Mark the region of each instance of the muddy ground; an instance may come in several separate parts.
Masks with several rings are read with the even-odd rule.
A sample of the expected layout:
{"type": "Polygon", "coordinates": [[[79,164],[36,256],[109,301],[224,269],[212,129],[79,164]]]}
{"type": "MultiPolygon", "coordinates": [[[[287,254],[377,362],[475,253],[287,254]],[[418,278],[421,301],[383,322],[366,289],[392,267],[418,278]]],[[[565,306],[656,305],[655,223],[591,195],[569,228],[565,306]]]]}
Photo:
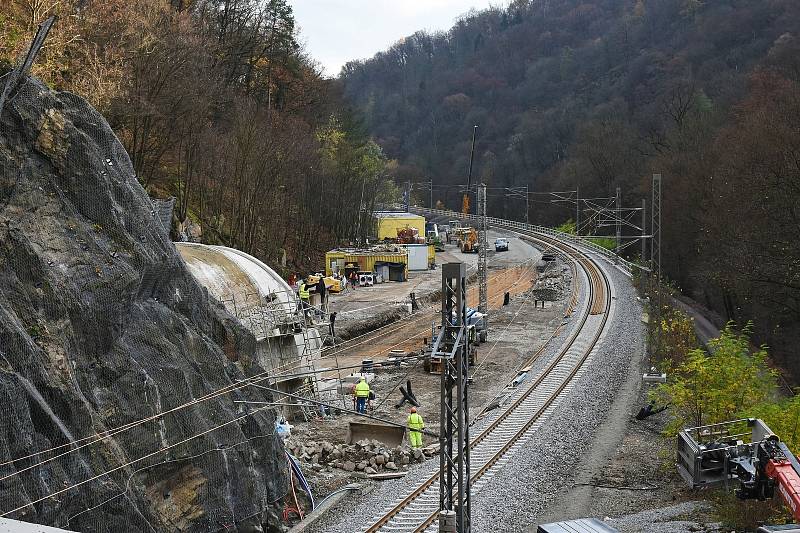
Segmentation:
{"type": "MultiPolygon", "coordinates": [[[[501,306],[492,314],[488,341],[478,347],[476,364],[471,370],[473,381],[470,391],[471,412],[476,414],[516,375],[516,371],[548,340],[562,319],[571,288],[568,267],[559,264],[558,269],[566,275],[565,290],[558,301],[546,303],[544,307],[534,307],[530,282],[526,284],[529,289],[518,293],[507,306],[501,306]]],[[[438,432],[440,376],[425,372],[422,363],[407,366],[381,369],[377,373],[371,387],[376,393],[373,415],[398,423],[405,423],[408,413],[407,404],[402,409],[394,406],[402,397],[397,387],[410,379],[414,393],[421,406],[419,410],[425,421],[427,430],[438,432]]],[[[326,441],[335,445],[344,443],[349,421],[364,421],[353,415],[343,414],[323,419],[294,422],[292,441],[326,441]]],[[[328,466],[305,469],[315,494],[324,495],[354,480],[364,481],[359,475],[328,466]]],[[[436,439],[426,435],[423,440],[425,445],[433,444],[436,439]]]]}

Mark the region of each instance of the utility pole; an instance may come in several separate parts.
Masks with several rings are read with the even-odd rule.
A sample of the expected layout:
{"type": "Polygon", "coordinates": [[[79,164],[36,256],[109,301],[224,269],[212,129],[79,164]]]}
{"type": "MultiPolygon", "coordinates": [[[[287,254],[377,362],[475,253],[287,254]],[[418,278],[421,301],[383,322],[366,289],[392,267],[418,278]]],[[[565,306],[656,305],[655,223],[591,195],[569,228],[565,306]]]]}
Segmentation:
{"type": "Polygon", "coordinates": [[[466,330],[466,268],[463,262],[444,264],[442,268],[442,327],[431,354],[442,358],[440,413],[440,496],[439,529],[440,533],[470,533],[471,527],[469,426],[468,399],[468,342],[466,330]]]}
{"type": "Polygon", "coordinates": [[[661,174],[653,174],[652,183],[651,222],[651,232],[652,238],[650,256],[651,277],[654,277],[655,293],[655,302],[652,302],[652,294],[651,297],[651,311],[654,316],[650,317],[651,322],[656,326],[651,328],[653,335],[651,340],[652,344],[649,351],[651,358],[649,362],[652,369],[652,358],[653,350],[660,350],[660,317],[662,309],[661,294],[661,198],[662,188],[661,184],[662,178],[661,174]]]}
{"type": "Polygon", "coordinates": [[[621,250],[622,232],[622,220],[621,197],[621,188],[617,186],[616,191],[616,207],[615,211],[616,215],[615,217],[616,229],[616,245],[615,252],[617,255],[617,257],[621,250]]]}
{"type": "Polygon", "coordinates": [[[651,216],[651,229],[652,239],[650,264],[651,270],[656,276],[657,280],[660,284],[661,278],[661,187],[662,178],[661,174],[653,174],[652,187],[651,216]]]}
{"type": "MultiPolygon", "coordinates": [[[[641,230],[642,234],[641,241],[641,257],[642,265],[643,267],[646,260],[647,247],[646,245],[647,239],[647,230],[646,207],[646,199],[642,197],[642,215],[641,230]]],[[[644,274],[642,274],[642,280],[644,280],[644,274]]]]}
{"type": "Polygon", "coordinates": [[[525,187],[525,199],[526,203],[525,220],[526,225],[530,224],[529,223],[529,187],[527,184],[525,187]]]}
{"type": "Polygon", "coordinates": [[[580,203],[579,188],[579,184],[576,184],[576,218],[575,222],[576,226],[576,236],[580,236],[580,203]]]}
{"type": "Polygon", "coordinates": [[[482,183],[478,185],[477,204],[477,213],[479,217],[478,240],[478,267],[479,289],[479,300],[478,311],[484,314],[488,314],[488,296],[487,263],[487,192],[486,185],[482,183]]]}
{"type": "Polygon", "coordinates": [[[411,181],[407,181],[405,185],[404,199],[404,203],[405,211],[408,212],[410,208],[410,198],[412,187],[411,181]]]}
{"type": "Polygon", "coordinates": [[[432,209],[433,209],[433,183],[432,178],[429,183],[430,187],[430,199],[429,208],[432,209]]]}

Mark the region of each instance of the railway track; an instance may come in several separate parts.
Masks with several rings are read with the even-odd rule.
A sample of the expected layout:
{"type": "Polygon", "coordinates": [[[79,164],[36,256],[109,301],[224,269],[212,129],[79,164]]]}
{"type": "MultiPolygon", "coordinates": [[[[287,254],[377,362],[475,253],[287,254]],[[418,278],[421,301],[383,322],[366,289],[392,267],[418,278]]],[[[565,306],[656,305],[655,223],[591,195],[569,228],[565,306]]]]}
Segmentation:
{"type": "MultiPolygon", "coordinates": [[[[555,408],[556,402],[565,392],[583,367],[604,331],[611,306],[611,293],[609,281],[598,265],[583,253],[548,236],[522,231],[522,235],[528,239],[553,248],[572,260],[575,270],[573,293],[567,314],[573,313],[580,299],[579,280],[586,288],[577,325],[557,355],[530,381],[518,387],[507,399],[510,404],[484,419],[485,427],[471,440],[470,457],[472,473],[470,479],[473,496],[477,495],[493,476],[516,452],[521,451],[529,437],[547,420],[555,408]]],[[[378,516],[374,517],[366,532],[416,532],[437,531],[439,504],[439,474],[437,469],[400,499],[393,502],[378,516]]],[[[532,360],[539,356],[541,350],[532,356],[532,360]]]]}
{"type": "MultiPolygon", "coordinates": [[[[344,342],[334,348],[330,348],[322,353],[323,358],[336,356],[360,360],[364,358],[374,358],[387,353],[392,349],[400,349],[409,350],[418,348],[422,338],[430,336],[430,323],[440,317],[440,311],[434,306],[407,319],[393,323],[366,334],[344,342]]],[[[527,263],[516,267],[508,268],[493,274],[489,281],[491,295],[489,299],[490,308],[494,308],[502,305],[502,299],[505,292],[521,292],[530,287],[530,276],[535,274],[534,265],[527,263]]],[[[477,307],[478,293],[477,287],[471,287],[468,292],[467,305],[477,307]]]]}

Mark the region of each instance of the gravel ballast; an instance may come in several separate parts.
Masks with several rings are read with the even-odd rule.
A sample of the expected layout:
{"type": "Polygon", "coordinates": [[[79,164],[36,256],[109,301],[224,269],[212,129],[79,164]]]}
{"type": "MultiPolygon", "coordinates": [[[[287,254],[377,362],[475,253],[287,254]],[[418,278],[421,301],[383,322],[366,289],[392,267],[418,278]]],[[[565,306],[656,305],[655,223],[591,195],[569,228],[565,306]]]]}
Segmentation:
{"type": "Polygon", "coordinates": [[[591,452],[590,447],[596,431],[608,414],[632,364],[637,364],[644,348],[643,338],[642,309],[629,278],[603,261],[600,261],[611,281],[615,298],[607,332],[568,394],[562,397],[554,413],[525,445],[523,453],[517,453],[480,493],[473,495],[473,524],[476,531],[489,531],[501,521],[504,531],[527,531],[534,526],[545,509],[575,483],[589,480],[575,480],[574,475],[582,457],[591,452]]]}
{"type": "MultiPolygon", "coordinates": [[[[600,261],[612,281],[615,300],[607,332],[583,371],[576,377],[569,391],[558,402],[554,412],[502,469],[496,470],[490,481],[473,495],[473,531],[494,531],[501,523],[503,531],[527,531],[534,526],[546,508],[576,482],[584,481],[574,479],[575,469],[582,456],[588,453],[596,431],[608,414],[632,364],[638,364],[643,350],[642,310],[629,278],[604,261],[600,261]]],[[[438,469],[438,457],[414,467],[404,479],[380,483],[371,493],[351,498],[318,522],[311,531],[349,532],[366,526],[387,506],[409,492],[415,483],[438,469]]],[[[532,376],[558,353],[574,329],[580,313],[576,313],[557,336],[553,338],[534,365],[532,376]]],[[[502,410],[498,409],[470,429],[474,436],[502,410]]],[[[586,284],[584,279],[581,283],[581,301],[586,302],[586,284]]],[[[480,407],[473,405],[472,412],[477,413],[480,407]]],[[[498,391],[505,385],[498,383],[498,391]]]]}

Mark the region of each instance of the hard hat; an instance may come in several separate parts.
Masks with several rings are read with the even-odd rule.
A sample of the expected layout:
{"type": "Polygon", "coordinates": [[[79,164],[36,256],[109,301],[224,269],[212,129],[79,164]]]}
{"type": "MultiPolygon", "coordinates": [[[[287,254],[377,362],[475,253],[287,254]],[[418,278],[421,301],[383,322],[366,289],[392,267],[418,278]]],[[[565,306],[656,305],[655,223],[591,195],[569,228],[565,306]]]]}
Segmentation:
{"type": "Polygon", "coordinates": [[[361,381],[365,381],[366,380],[365,376],[361,376],[361,381]]]}
{"type": "Polygon", "coordinates": [[[416,407],[411,407],[410,412],[412,413],[416,413],[417,411],[416,407]]]}

